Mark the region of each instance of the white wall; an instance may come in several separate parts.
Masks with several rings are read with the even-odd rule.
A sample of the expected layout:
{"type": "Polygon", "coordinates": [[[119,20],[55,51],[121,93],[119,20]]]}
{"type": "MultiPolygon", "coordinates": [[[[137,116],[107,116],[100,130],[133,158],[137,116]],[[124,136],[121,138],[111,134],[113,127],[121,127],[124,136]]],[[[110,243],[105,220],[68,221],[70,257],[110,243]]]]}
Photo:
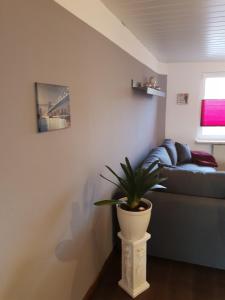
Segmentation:
{"type": "Polygon", "coordinates": [[[115,15],[113,15],[109,9],[105,7],[103,3],[99,0],[53,0],[61,5],[66,9],[86,23],[92,27],[105,36],[124,50],[157,73],[162,74],[167,74],[167,65],[158,61],[146,47],[136,38],[134,34],[127,29],[115,15]]]}
{"type": "Polygon", "coordinates": [[[143,76],[157,75],[102,35],[51,0],[22,0],[18,1],[0,0],[0,33],[1,37],[0,58],[0,99],[1,103],[0,120],[0,161],[0,235],[1,239],[0,256],[0,300],[81,300],[96,278],[102,266],[112,249],[111,208],[107,207],[96,208],[92,203],[96,200],[111,197],[113,186],[99,177],[100,172],[105,172],[104,164],[110,164],[115,170],[119,170],[119,162],[127,155],[134,165],[154,146],[163,140],[165,125],[165,99],[150,99],[142,94],[134,93],[131,88],[131,78],[142,79],[143,76]],[[37,133],[34,81],[70,86],[71,128],[45,133],[37,133]]]}
{"type": "Polygon", "coordinates": [[[205,73],[225,71],[225,62],[211,62],[209,63],[174,63],[168,64],[168,78],[167,97],[166,120],[166,137],[174,139],[190,145],[192,149],[200,149],[210,151],[211,149],[210,145],[197,144],[195,141],[200,122],[200,101],[202,98],[202,74],[205,73]],[[176,93],[189,93],[189,101],[188,105],[176,105],[176,93]]]}

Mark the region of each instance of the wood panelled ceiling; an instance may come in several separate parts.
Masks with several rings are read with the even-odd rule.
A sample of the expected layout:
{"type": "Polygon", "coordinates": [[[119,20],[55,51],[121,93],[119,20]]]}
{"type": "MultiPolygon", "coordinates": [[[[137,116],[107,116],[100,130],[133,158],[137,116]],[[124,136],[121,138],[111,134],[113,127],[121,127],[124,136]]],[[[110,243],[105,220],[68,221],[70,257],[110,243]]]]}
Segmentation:
{"type": "Polygon", "coordinates": [[[109,8],[121,21],[152,53],[157,59],[163,62],[179,62],[202,61],[220,61],[225,60],[225,0],[102,0],[105,6],[109,8]]]}

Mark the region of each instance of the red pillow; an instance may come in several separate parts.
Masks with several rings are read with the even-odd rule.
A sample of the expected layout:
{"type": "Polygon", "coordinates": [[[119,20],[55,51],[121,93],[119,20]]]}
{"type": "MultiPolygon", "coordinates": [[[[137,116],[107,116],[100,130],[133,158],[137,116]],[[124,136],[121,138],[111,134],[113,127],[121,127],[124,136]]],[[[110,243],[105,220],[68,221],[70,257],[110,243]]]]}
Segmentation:
{"type": "Polygon", "coordinates": [[[210,154],[206,152],[200,151],[191,151],[192,157],[192,162],[198,165],[205,166],[214,167],[218,167],[218,165],[214,157],[210,154]]]}

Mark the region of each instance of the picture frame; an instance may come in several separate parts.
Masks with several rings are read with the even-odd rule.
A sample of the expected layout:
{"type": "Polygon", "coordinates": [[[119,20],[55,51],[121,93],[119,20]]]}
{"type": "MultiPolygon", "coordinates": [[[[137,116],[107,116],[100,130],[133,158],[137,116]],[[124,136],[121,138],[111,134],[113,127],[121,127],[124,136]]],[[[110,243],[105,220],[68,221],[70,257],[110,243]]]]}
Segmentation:
{"type": "Polygon", "coordinates": [[[180,105],[187,105],[188,103],[189,98],[189,94],[187,93],[178,93],[177,96],[177,104],[180,105]]]}
{"type": "Polygon", "coordinates": [[[69,89],[67,86],[52,84],[35,82],[35,87],[36,100],[37,116],[37,128],[39,133],[68,128],[71,126],[70,105],[70,98],[69,89]]]}

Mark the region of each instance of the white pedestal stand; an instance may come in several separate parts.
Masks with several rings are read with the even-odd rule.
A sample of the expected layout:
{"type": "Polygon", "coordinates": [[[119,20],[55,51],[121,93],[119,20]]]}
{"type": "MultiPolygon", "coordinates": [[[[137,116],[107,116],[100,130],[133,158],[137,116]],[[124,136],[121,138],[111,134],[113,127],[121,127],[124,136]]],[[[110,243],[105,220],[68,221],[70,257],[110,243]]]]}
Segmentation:
{"type": "Polygon", "coordinates": [[[150,239],[151,235],[146,232],[143,238],[135,241],[127,240],[122,236],[121,232],[119,232],[118,235],[122,242],[122,279],[118,282],[119,286],[123,289],[133,298],[134,298],[150,287],[150,284],[146,280],[146,242],[150,239]]]}

